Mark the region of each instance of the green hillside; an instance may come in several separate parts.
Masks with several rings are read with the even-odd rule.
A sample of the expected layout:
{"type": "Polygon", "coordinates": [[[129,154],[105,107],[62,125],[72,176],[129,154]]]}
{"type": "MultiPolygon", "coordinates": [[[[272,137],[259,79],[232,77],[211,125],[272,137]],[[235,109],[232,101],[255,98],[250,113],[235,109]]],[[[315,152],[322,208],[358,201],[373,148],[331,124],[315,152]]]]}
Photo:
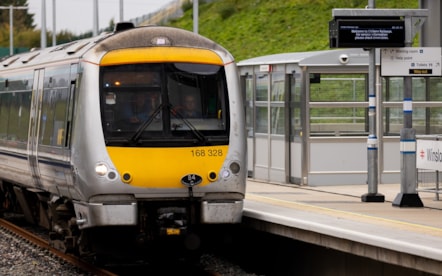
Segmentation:
{"type": "MultiPolygon", "coordinates": [[[[231,52],[237,61],[253,57],[277,53],[322,50],[330,49],[329,44],[328,23],[332,18],[332,8],[364,8],[367,4],[368,0],[240,0],[224,0],[206,1],[200,0],[199,17],[199,33],[221,44],[231,52]]],[[[375,8],[396,8],[413,9],[418,8],[418,0],[377,0],[375,8]]],[[[189,30],[193,29],[192,9],[188,9],[182,18],[169,24],[173,26],[189,30]]]]}

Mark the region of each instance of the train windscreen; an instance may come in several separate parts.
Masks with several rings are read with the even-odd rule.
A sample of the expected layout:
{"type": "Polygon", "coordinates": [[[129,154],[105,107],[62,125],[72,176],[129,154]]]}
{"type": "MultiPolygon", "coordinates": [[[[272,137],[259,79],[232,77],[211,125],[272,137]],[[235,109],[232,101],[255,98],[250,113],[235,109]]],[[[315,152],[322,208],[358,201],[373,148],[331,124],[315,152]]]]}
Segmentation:
{"type": "Polygon", "coordinates": [[[112,146],[171,146],[220,145],[228,143],[229,131],[229,111],[226,79],[224,68],[218,65],[186,63],[162,63],[160,64],[140,64],[105,66],[101,67],[100,84],[100,91],[102,122],[103,129],[107,145],[112,146]]]}

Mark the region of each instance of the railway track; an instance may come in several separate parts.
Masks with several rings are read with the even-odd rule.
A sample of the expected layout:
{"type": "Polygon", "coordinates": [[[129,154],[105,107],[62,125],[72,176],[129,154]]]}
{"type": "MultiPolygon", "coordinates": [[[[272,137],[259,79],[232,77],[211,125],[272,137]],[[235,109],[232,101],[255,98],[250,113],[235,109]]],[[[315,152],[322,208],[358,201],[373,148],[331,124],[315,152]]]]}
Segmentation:
{"type": "MultiPolygon", "coordinates": [[[[209,267],[212,262],[212,267],[208,269],[203,266],[192,264],[176,262],[172,260],[167,260],[161,264],[151,264],[147,263],[141,264],[129,264],[108,265],[101,267],[97,266],[89,262],[71,254],[66,254],[50,246],[47,238],[32,226],[27,225],[20,219],[9,219],[0,218],[0,238],[4,239],[2,234],[7,233],[14,237],[17,242],[8,242],[8,247],[17,247],[17,243],[21,243],[26,244],[32,248],[31,250],[46,252],[44,253],[37,253],[37,255],[50,255],[51,259],[55,259],[57,263],[65,264],[70,264],[70,267],[74,267],[80,272],[68,275],[116,275],[120,276],[131,275],[131,276],[138,275],[162,275],[179,274],[199,276],[215,276],[224,275],[226,274],[214,271],[213,263],[218,261],[215,256],[208,256],[204,257],[205,263],[209,262],[209,267]]],[[[18,258],[23,258],[22,263],[38,263],[39,261],[28,259],[26,255],[18,258]]],[[[0,271],[0,275],[14,275],[19,272],[11,269],[11,274],[3,274],[5,271],[0,271]]],[[[34,274],[20,274],[23,275],[37,275],[38,271],[34,274]]],[[[50,272],[44,275],[52,275],[50,272]]],[[[30,251],[28,248],[26,251],[30,251]]]]}
{"type": "Polygon", "coordinates": [[[0,227],[17,236],[26,241],[31,243],[37,247],[41,249],[46,250],[56,257],[62,261],[69,263],[73,266],[77,267],[78,269],[87,273],[91,275],[110,276],[116,276],[117,274],[105,269],[96,266],[83,260],[78,257],[68,254],[66,254],[53,248],[49,245],[48,241],[41,237],[13,223],[2,218],[0,218],[0,227]]]}

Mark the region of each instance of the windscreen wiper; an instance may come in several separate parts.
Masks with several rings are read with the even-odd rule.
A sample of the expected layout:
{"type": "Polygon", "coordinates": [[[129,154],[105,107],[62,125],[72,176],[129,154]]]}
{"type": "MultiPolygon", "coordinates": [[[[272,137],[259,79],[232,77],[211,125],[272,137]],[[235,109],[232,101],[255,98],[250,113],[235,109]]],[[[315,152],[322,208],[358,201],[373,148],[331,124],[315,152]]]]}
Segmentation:
{"type": "Polygon", "coordinates": [[[202,143],[206,144],[207,142],[207,140],[205,136],[188,120],[184,117],[182,115],[179,111],[176,110],[172,104],[169,104],[168,107],[170,111],[171,114],[176,118],[180,119],[191,131],[194,136],[202,143]]]}
{"type": "Polygon", "coordinates": [[[135,132],[135,134],[128,140],[134,143],[138,142],[139,139],[144,130],[152,123],[155,118],[160,112],[163,105],[164,104],[160,104],[154,111],[151,116],[146,119],[137,129],[135,132]]]}

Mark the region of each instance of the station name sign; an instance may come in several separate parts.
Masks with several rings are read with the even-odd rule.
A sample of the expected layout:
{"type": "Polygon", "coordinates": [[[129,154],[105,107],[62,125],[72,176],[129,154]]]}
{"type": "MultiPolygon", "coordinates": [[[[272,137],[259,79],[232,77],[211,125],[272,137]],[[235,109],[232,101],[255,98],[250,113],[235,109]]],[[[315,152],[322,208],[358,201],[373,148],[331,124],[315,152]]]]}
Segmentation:
{"type": "Polygon", "coordinates": [[[421,169],[435,170],[442,171],[442,141],[428,140],[419,140],[418,138],[416,148],[417,146],[416,163],[416,168],[421,169]]]}
{"type": "Polygon", "coordinates": [[[353,18],[349,19],[345,18],[340,18],[329,21],[330,44],[330,48],[380,48],[405,47],[405,25],[404,21],[396,17],[390,18],[353,18]]]}

